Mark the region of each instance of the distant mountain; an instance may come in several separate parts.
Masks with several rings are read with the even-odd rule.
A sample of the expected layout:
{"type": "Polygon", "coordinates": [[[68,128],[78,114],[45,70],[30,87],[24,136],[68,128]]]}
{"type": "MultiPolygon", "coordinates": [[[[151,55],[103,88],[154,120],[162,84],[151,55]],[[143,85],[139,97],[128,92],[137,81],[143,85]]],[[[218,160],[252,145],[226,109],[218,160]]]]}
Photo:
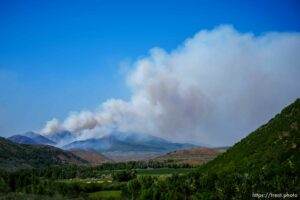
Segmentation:
{"type": "Polygon", "coordinates": [[[25,168],[32,167],[39,167],[52,165],[65,164],[83,164],[88,163],[87,161],[82,159],[75,155],[70,152],[62,150],[58,148],[46,145],[34,145],[18,144],[11,141],[7,139],[0,137],[0,168],[8,168],[13,169],[11,168],[27,167],[25,168]]]}
{"type": "Polygon", "coordinates": [[[9,140],[16,143],[21,144],[39,144],[36,141],[26,136],[22,135],[13,135],[13,136],[6,138],[9,140]]]}
{"type": "Polygon", "coordinates": [[[195,147],[197,145],[187,144],[175,143],[162,139],[162,138],[146,135],[130,133],[123,133],[115,132],[111,134],[98,139],[89,139],[80,141],[76,141],[64,146],[63,149],[75,149],[90,150],[94,150],[100,152],[158,152],[166,152],[181,149],[186,149],[195,147]]]}
{"type": "Polygon", "coordinates": [[[167,162],[174,163],[187,163],[193,165],[198,165],[203,164],[211,160],[212,160],[222,153],[223,153],[229,148],[227,147],[212,148],[202,147],[196,147],[196,148],[180,150],[173,151],[157,157],[152,160],[154,160],[167,162]]]}
{"type": "Polygon", "coordinates": [[[56,145],[56,143],[41,135],[37,133],[31,132],[26,132],[26,133],[19,135],[14,135],[10,137],[6,138],[14,142],[21,144],[39,144],[52,145],[52,146],[56,145]]]}
{"type": "Polygon", "coordinates": [[[71,132],[67,131],[60,131],[62,132],[58,132],[47,135],[45,135],[45,137],[52,141],[54,141],[57,145],[62,146],[71,142],[75,140],[75,138],[74,136],[71,132]]]}
{"type": "Polygon", "coordinates": [[[37,133],[30,131],[32,132],[27,132],[23,134],[22,135],[26,136],[32,139],[37,143],[40,144],[55,145],[56,143],[49,139],[37,133]]]}
{"type": "Polygon", "coordinates": [[[293,103],[284,109],[266,124],[256,130],[229,149],[223,154],[219,156],[215,159],[202,166],[200,170],[208,172],[216,172],[218,173],[223,172],[227,173],[234,172],[248,173],[253,172],[267,172],[276,170],[277,172],[292,173],[299,174],[300,170],[299,165],[300,167],[300,99],[298,99],[293,103]]]}
{"type": "Polygon", "coordinates": [[[93,151],[77,150],[72,150],[71,152],[75,155],[87,161],[91,164],[100,164],[110,162],[112,162],[112,160],[111,160],[102,154],[98,152],[93,151]]]}

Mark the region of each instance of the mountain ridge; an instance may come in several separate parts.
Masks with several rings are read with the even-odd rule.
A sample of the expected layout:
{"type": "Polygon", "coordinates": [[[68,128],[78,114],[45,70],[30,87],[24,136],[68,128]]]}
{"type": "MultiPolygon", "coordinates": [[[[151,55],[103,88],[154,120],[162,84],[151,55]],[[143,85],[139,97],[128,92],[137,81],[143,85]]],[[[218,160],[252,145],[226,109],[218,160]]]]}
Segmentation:
{"type": "Polygon", "coordinates": [[[78,157],[70,152],[51,146],[47,145],[33,144],[35,145],[25,144],[18,144],[11,141],[0,136],[0,168],[28,168],[45,166],[65,164],[69,163],[70,164],[87,164],[88,162],[78,157]]]}
{"type": "Polygon", "coordinates": [[[201,171],[214,172],[245,172],[261,170],[287,170],[285,169],[294,170],[298,170],[300,174],[300,168],[295,166],[300,166],[300,99],[297,99],[266,123],[251,133],[246,137],[227,150],[224,154],[222,154],[215,159],[200,167],[201,171]]]}
{"type": "Polygon", "coordinates": [[[43,144],[52,145],[52,146],[57,144],[53,141],[44,136],[43,136],[40,134],[36,133],[32,131],[27,131],[29,132],[26,132],[23,134],[22,135],[26,136],[32,139],[38,143],[39,144],[43,144]]]}
{"type": "Polygon", "coordinates": [[[64,149],[73,149],[94,150],[100,152],[111,152],[115,151],[132,152],[136,151],[141,152],[167,152],[173,150],[189,148],[196,147],[196,145],[190,144],[173,143],[161,138],[147,135],[118,133],[112,133],[114,134],[107,135],[101,138],[97,139],[90,139],[78,141],[73,142],[67,145],[63,146],[64,149]]]}
{"type": "Polygon", "coordinates": [[[22,135],[14,135],[7,138],[7,139],[13,142],[20,144],[39,144],[36,141],[26,136],[22,135]]]}
{"type": "Polygon", "coordinates": [[[21,144],[39,144],[55,146],[56,144],[56,143],[49,139],[37,133],[31,131],[27,132],[24,132],[26,133],[14,135],[7,138],[8,139],[14,142],[21,144]]]}

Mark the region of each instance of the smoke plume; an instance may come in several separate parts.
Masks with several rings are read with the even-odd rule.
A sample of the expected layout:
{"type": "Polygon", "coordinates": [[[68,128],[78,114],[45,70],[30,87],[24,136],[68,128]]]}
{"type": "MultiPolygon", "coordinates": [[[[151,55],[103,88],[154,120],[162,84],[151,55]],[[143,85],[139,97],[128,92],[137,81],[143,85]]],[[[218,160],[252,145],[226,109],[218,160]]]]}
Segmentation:
{"type": "Polygon", "coordinates": [[[265,122],[282,108],[300,96],[300,33],[282,33],[272,32],[257,36],[251,33],[240,33],[231,26],[225,25],[211,30],[202,30],[193,37],[186,40],[183,44],[172,51],[168,52],[161,48],[155,48],[151,49],[148,56],[136,60],[132,65],[127,77],[127,82],[132,94],[131,98],[128,102],[120,99],[110,99],[103,103],[94,111],[85,111],[72,113],[64,120],[60,122],[56,119],[49,121],[43,129],[43,134],[52,134],[59,131],[67,130],[72,132],[81,139],[85,138],[98,137],[100,133],[114,129],[124,132],[133,132],[154,135],[183,142],[204,143],[215,145],[228,145],[232,144],[265,122]]]}

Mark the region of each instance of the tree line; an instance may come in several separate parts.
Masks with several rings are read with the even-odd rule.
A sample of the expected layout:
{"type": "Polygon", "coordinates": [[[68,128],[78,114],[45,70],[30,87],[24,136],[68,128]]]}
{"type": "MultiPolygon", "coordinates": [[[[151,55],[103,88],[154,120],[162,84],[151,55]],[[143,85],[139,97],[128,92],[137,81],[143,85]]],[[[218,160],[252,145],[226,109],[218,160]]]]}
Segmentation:
{"type": "Polygon", "coordinates": [[[117,170],[124,170],[143,169],[147,169],[170,168],[192,168],[192,166],[186,163],[173,163],[169,161],[164,162],[160,161],[129,161],[131,162],[110,163],[106,163],[99,165],[92,166],[88,165],[64,165],[48,167],[44,167],[31,169],[27,169],[33,174],[39,177],[58,179],[85,178],[101,178],[103,173],[112,171],[117,170]]]}
{"type": "MultiPolygon", "coordinates": [[[[119,182],[117,181],[110,183],[100,183],[94,182],[88,183],[77,181],[72,182],[60,181],[56,179],[50,179],[39,177],[35,175],[29,170],[8,171],[0,170],[0,196],[10,193],[11,194],[22,194],[27,195],[32,194],[53,197],[61,196],[65,199],[82,197],[84,199],[89,199],[89,193],[100,191],[111,190],[121,190],[125,186],[126,182],[119,182]]],[[[119,178],[126,180],[130,180],[131,175],[127,177],[123,174],[117,175],[116,173],[115,177],[115,181],[119,178]]]]}
{"type": "Polygon", "coordinates": [[[85,165],[64,165],[44,167],[28,169],[19,169],[15,171],[4,170],[0,170],[0,195],[10,193],[16,194],[20,193],[27,194],[45,195],[50,197],[59,195],[67,198],[82,197],[88,200],[88,194],[94,192],[108,190],[124,190],[126,186],[126,182],[136,178],[136,169],[159,168],[168,168],[172,167],[177,168],[186,168],[192,166],[185,164],[168,163],[156,161],[131,161],[133,162],[113,163],[107,163],[100,165],[93,166],[85,165]],[[102,178],[102,176],[109,174],[114,181],[110,183],[106,182],[102,183],[93,182],[86,184],[88,183],[77,181],[64,181],[64,179],[71,179],[102,178]]]}
{"type": "Polygon", "coordinates": [[[237,172],[225,173],[205,173],[198,171],[183,175],[174,174],[170,177],[163,179],[157,177],[145,176],[138,177],[129,181],[123,189],[123,194],[127,199],[150,200],[148,199],[158,200],[162,199],[167,200],[192,200],[201,199],[205,200],[216,199],[252,199],[252,195],[256,193],[262,194],[266,194],[267,192],[277,194],[286,194],[284,193],[294,194],[299,198],[300,184],[300,179],[299,174],[292,171],[282,171],[271,170],[267,171],[258,171],[255,173],[241,173],[237,172]]]}

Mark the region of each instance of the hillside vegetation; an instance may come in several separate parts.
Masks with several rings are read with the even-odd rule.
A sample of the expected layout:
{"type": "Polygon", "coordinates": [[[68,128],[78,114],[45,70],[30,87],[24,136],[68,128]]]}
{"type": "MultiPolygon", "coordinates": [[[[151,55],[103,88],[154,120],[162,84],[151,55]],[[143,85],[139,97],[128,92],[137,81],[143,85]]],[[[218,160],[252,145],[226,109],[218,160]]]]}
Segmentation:
{"type": "Polygon", "coordinates": [[[299,169],[300,163],[300,99],[297,99],[293,104],[287,107],[279,114],[278,114],[266,124],[262,126],[228,150],[228,151],[202,167],[201,170],[208,172],[245,172],[263,170],[265,171],[278,169],[279,170],[285,170],[283,169],[294,170],[299,169]]]}
{"type": "Polygon", "coordinates": [[[0,137],[0,168],[18,168],[39,167],[52,165],[63,164],[83,164],[88,162],[82,159],[75,155],[70,152],[65,151],[55,147],[44,145],[34,145],[18,144],[4,138],[0,137]]]}
{"type": "Polygon", "coordinates": [[[91,164],[100,164],[110,162],[112,162],[112,160],[111,160],[102,154],[97,152],[92,151],[78,150],[72,150],[71,152],[78,157],[83,159],[84,160],[88,161],[91,164]]]}

